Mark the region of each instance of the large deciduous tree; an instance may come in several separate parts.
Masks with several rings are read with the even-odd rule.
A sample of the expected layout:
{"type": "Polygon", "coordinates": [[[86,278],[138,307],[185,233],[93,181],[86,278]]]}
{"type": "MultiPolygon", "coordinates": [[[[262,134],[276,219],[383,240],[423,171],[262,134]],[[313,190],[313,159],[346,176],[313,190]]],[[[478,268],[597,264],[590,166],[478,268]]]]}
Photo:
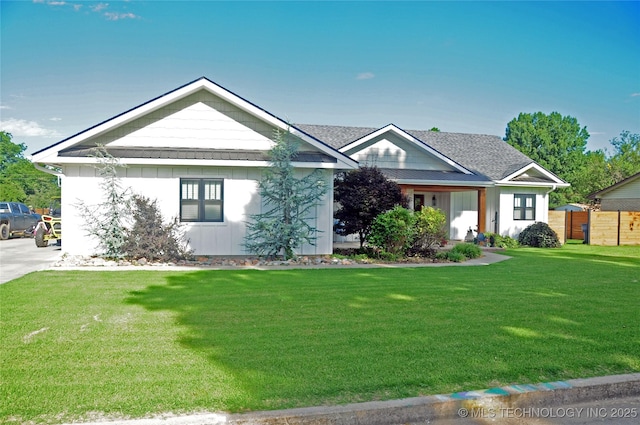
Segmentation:
{"type": "Polygon", "coordinates": [[[0,136],[0,200],[22,202],[29,204],[35,207],[48,207],[53,196],[59,196],[60,192],[57,182],[57,177],[39,170],[35,168],[34,164],[24,157],[25,145],[21,143],[13,143],[11,133],[1,131],[0,136]]]}
{"type": "Polygon", "coordinates": [[[339,205],[334,214],[337,221],[336,230],[339,234],[348,235],[358,233],[360,240],[360,247],[362,248],[370,233],[372,224],[377,216],[399,205],[406,207],[408,203],[397,184],[387,179],[377,167],[365,167],[337,175],[334,184],[334,199],[339,205]]]}
{"type": "Polygon", "coordinates": [[[612,155],[608,160],[608,170],[613,180],[613,184],[640,172],[640,134],[631,133],[628,131],[622,131],[619,137],[615,137],[609,141],[615,150],[612,155]]]}
{"type": "MultiPolygon", "coordinates": [[[[563,116],[557,112],[553,112],[548,115],[542,112],[534,113],[520,113],[518,117],[508,123],[504,140],[512,146],[519,150],[544,167],[566,181],[571,182],[584,165],[586,144],[589,137],[586,127],[581,127],[576,118],[569,116],[563,116]]],[[[577,195],[570,189],[556,191],[551,194],[550,203],[555,205],[576,200],[577,195]]]]}
{"type": "Polygon", "coordinates": [[[327,191],[328,186],[322,175],[322,170],[317,170],[303,177],[297,177],[292,163],[298,154],[298,143],[289,132],[276,131],[274,145],[270,151],[270,165],[265,172],[263,178],[259,183],[260,194],[264,205],[264,212],[250,216],[251,220],[247,225],[247,234],[245,238],[245,249],[261,256],[271,257],[282,256],[287,260],[296,256],[295,251],[306,243],[313,245],[317,237],[318,229],[312,225],[314,211],[319,201],[327,191]]]}

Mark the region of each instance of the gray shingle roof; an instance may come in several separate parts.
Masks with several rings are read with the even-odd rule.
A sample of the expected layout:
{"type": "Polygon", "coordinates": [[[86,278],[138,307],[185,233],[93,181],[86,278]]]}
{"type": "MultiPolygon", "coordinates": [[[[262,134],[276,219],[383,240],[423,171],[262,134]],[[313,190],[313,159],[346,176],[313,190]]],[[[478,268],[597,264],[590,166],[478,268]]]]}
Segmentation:
{"type": "MultiPolygon", "coordinates": [[[[476,134],[472,134],[437,132],[418,130],[404,130],[427,145],[476,174],[485,176],[493,180],[501,180],[516,171],[532,163],[531,159],[496,136],[476,134]]],[[[296,124],[294,126],[337,149],[341,148],[352,142],[376,131],[378,128],[296,124]]]]}
{"type": "Polygon", "coordinates": [[[411,180],[432,181],[468,183],[490,183],[489,179],[482,175],[470,174],[465,174],[461,172],[429,170],[401,169],[380,168],[380,171],[387,177],[394,180],[411,180]]]}

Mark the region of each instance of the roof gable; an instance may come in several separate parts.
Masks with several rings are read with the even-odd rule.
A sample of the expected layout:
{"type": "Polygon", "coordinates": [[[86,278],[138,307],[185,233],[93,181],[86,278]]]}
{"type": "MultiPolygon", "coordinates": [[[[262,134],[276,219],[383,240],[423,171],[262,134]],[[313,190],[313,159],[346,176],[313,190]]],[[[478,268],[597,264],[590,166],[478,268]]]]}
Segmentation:
{"type": "Polygon", "coordinates": [[[33,154],[33,161],[54,164],[82,161],[77,155],[59,155],[70,150],[79,150],[99,144],[114,148],[150,148],[246,150],[265,151],[272,147],[274,130],[289,131],[301,142],[301,150],[321,153],[335,159],[326,163],[337,164],[332,168],[357,168],[357,162],[327,145],[264,110],[205,78],[201,78],[123,113],[33,154]]]}
{"type": "Polygon", "coordinates": [[[342,147],[340,151],[362,163],[364,162],[384,168],[410,169],[425,170],[454,171],[466,174],[471,174],[471,172],[441,153],[394,125],[390,124],[342,147]]]}
{"type": "Polygon", "coordinates": [[[532,162],[524,167],[513,172],[498,182],[501,185],[533,185],[531,184],[555,187],[567,187],[570,185],[555,175],[534,162],[532,162]]]}
{"type": "Polygon", "coordinates": [[[601,198],[606,195],[610,195],[615,192],[620,191],[624,191],[624,196],[626,196],[628,191],[629,193],[633,192],[636,193],[636,197],[640,197],[640,191],[637,190],[640,189],[640,172],[639,172],[608,187],[601,190],[588,195],[588,198],[591,199],[601,198]]]}

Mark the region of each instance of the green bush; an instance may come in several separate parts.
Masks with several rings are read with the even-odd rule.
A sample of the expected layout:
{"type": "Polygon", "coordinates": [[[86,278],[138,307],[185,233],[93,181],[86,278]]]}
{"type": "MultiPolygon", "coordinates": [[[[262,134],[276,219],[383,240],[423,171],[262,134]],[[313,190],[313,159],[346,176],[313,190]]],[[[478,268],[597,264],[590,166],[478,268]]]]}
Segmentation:
{"type": "Polygon", "coordinates": [[[476,245],[469,243],[462,243],[454,246],[449,252],[455,254],[459,254],[469,259],[477,258],[481,256],[481,249],[476,245]]]}
{"type": "Polygon", "coordinates": [[[436,208],[423,206],[421,210],[415,213],[415,237],[413,249],[418,252],[428,251],[439,245],[444,240],[448,237],[445,227],[446,223],[446,217],[443,211],[436,208]]]}
{"type": "Polygon", "coordinates": [[[368,240],[370,244],[388,253],[396,256],[400,255],[404,255],[413,242],[415,233],[415,218],[413,212],[400,206],[396,206],[391,210],[378,215],[374,220],[368,240]]]}
{"type": "Polygon", "coordinates": [[[133,222],[131,229],[125,230],[125,241],[122,248],[128,258],[135,259],[145,258],[151,261],[161,261],[165,262],[176,261],[191,258],[192,254],[184,235],[184,230],[181,224],[175,219],[165,224],[156,199],[155,201],[140,195],[133,195],[132,200],[132,207],[131,211],[133,222]]]}
{"type": "Polygon", "coordinates": [[[447,259],[453,262],[461,262],[466,260],[467,258],[462,253],[451,250],[447,254],[447,259]]]}
{"type": "Polygon", "coordinates": [[[449,251],[438,251],[437,253],[436,251],[434,258],[437,260],[446,260],[450,259],[448,257],[449,251]]]}
{"type": "Polygon", "coordinates": [[[529,226],[522,231],[519,236],[518,241],[521,245],[526,245],[534,247],[551,248],[556,248],[561,246],[561,243],[555,231],[548,226],[549,225],[540,221],[529,226]]]}
{"type": "Polygon", "coordinates": [[[518,240],[512,238],[508,236],[503,236],[496,233],[487,232],[485,235],[488,242],[490,242],[493,236],[493,243],[490,243],[490,246],[501,248],[517,248],[519,245],[518,240]]]}

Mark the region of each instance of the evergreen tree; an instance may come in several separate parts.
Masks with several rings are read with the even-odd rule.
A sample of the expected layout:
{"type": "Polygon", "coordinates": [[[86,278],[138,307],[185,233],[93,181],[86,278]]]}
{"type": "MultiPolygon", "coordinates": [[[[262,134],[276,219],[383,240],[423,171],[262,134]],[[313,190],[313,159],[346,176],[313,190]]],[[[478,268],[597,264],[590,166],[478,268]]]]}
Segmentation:
{"type": "Polygon", "coordinates": [[[245,249],[260,256],[273,257],[282,256],[286,259],[294,258],[296,250],[306,243],[313,245],[317,237],[318,229],[312,225],[314,211],[319,201],[327,191],[327,184],[323,179],[321,170],[317,170],[301,178],[296,178],[292,162],[298,154],[298,144],[288,130],[284,132],[277,130],[275,134],[275,144],[270,151],[270,165],[259,184],[259,189],[263,204],[264,212],[250,216],[251,220],[247,225],[247,234],[245,240],[245,249]]]}
{"type": "Polygon", "coordinates": [[[100,185],[104,198],[103,202],[96,205],[86,205],[83,201],[76,205],[85,222],[87,233],[96,238],[102,251],[101,255],[107,258],[121,258],[125,257],[124,247],[126,240],[126,224],[130,217],[129,215],[131,199],[128,189],[122,189],[116,170],[121,166],[118,159],[109,154],[105,147],[101,146],[94,149],[94,156],[98,163],[96,167],[98,174],[102,179],[100,185]]]}

